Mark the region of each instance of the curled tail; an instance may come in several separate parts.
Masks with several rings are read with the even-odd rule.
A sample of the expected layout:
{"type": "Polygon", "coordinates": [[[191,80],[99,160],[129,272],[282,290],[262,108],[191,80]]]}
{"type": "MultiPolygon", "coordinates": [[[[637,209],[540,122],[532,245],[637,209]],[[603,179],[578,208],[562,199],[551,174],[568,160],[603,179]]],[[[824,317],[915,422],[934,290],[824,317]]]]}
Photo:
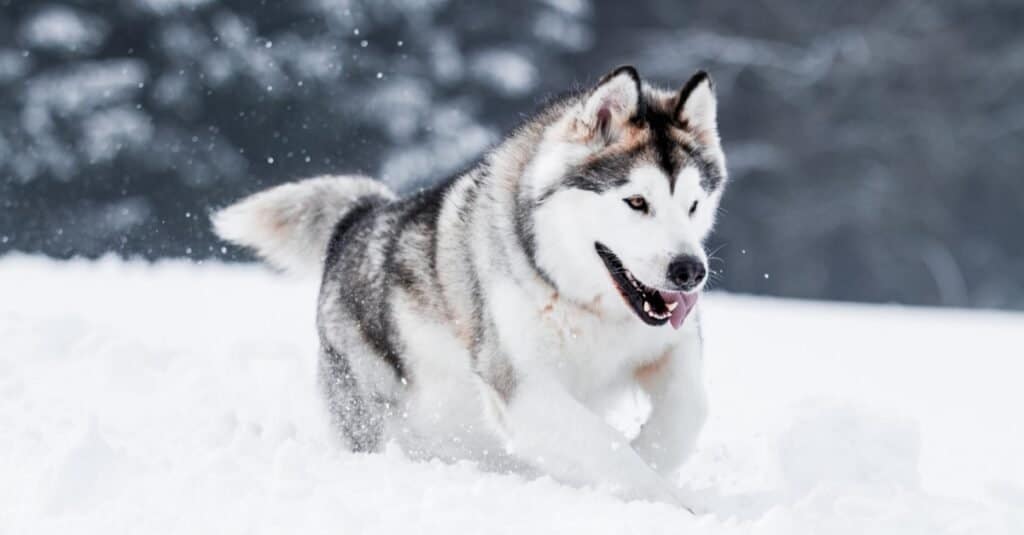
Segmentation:
{"type": "Polygon", "coordinates": [[[278,268],[301,273],[319,274],[323,267],[324,256],[335,226],[342,217],[365,201],[373,199],[388,201],[396,199],[394,193],[381,182],[366,177],[348,176],[325,176],[282,185],[259,192],[214,213],[211,217],[216,234],[227,241],[253,249],[265,260],[278,268]]]}

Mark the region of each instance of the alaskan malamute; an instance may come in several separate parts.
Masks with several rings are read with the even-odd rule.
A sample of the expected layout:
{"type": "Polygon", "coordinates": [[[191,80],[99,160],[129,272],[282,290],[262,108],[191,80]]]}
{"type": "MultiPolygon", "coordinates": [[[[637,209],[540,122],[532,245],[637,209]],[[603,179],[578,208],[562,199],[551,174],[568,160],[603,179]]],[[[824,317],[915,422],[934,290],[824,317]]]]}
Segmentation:
{"type": "Polygon", "coordinates": [[[622,496],[678,503],[675,487],[662,477],[675,470],[691,451],[706,414],[697,300],[709,273],[703,243],[713,224],[727,174],[716,123],[716,101],[710,76],[699,71],[677,91],[665,91],[644,83],[634,68],[625,65],[604,76],[592,89],[551,102],[464,173],[408,198],[399,198],[381,182],[351,175],[314,178],[262,191],[213,215],[217,233],[228,241],[250,247],[276,266],[323,273],[318,306],[321,382],[344,443],[354,451],[375,452],[391,439],[413,454],[488,462],[511,462],[575,484],[609,484],[622,496]],[[608,425],[601,410],[609,396],[639,384],[652,403],[649,417],[632,441],[608,425]]]}

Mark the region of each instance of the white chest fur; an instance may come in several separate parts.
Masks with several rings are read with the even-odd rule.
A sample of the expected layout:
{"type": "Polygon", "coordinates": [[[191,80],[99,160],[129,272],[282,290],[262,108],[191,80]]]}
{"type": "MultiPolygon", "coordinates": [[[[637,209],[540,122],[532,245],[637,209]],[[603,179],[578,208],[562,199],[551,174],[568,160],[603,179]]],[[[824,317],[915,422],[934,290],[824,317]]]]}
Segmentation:
{"type": "Polygon", "coordinates": [[[539,366],[556,375],[569,390],[580,396],[586,396],[632,375],[637,367],[655,360],[687,337],[697,335],[695,327],[691,325],[677,331],[668,326],[651,327],[629,314],[608,314],[600,302],[589,305],[581,305],[551,294],[544,299],[534,299],[512,284],[498,283],[493,290],[493,309],[501,342],[510,357],[519,368],[527,370],[539,366]]]}

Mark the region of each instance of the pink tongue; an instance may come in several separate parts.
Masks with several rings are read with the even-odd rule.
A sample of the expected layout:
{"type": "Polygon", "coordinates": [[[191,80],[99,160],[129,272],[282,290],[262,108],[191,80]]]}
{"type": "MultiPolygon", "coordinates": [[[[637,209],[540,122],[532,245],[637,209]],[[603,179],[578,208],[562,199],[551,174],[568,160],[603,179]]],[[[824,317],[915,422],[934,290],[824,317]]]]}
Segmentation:
{"type": "Polygon", "coordinates": [[[681,292],[667,292],[661,291],[661,295],[666,304],[673,303],[678,303],[670,318],[670,323],[674,329],[678,329],[683,323],[696,303],[698,296],[697,294],[685,294],[681,292]]]}

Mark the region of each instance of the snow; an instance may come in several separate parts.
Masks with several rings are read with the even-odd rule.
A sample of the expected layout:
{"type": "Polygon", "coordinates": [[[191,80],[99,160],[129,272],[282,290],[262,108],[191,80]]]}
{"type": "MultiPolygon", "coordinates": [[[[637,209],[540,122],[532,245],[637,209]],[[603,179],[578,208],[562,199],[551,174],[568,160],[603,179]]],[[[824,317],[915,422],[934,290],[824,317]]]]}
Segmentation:
{"type": "Polygon", "coordinates": [[[83,122],[82,137],[83,152],[89,157],[91,163],[112,160],[124,147],[141,148],[146,147],[152,138],[154,129],[149,116],[128,106],[118,106],[98,111],[86,117],[83,122]]]}
{"type": "Polygon", "coordinates": [[[576,16],[563,10],[559,12],[545,10],[537,13],[532,23],[532,33],[542,42],[548,43],[558,48],[573,51],[584,51],[590,49],[593,45],[595,38],[593,30],[576,16]]]}
{"type": "Polygon", "coordinates": [[[156,14],[166,14],[178,11],[193,11],[211,3],[210,0],[137,0],[135,3],[141,8],[156,14]]]}
{"type": "Polygon", "coordinates": [[[464,165],[474,159],[489,145],[495,142],[497,135],[493,130],[477,125],[466,111],[457,106],[439,105],[426,119],[428,131],[432,132],[432,136],[423,142],[415,143],[407,143],[398,147],[387,155],[380,175],[383,180],[400,192],[409,189],[414,185],[423,186],[423,177],[439,173],[453,162],[459,162],[464,165]]]}
{"type": "MultiPolygon", "coordinates": [[[[29,107],[42,107],[54,115],[84,115],[93,110],[109,104],[123,101],[139,93],[147,75],[147,69],[142,61],[124,59],[84,63],[34,78],[27,82],[29,89],[26,93],[29,107]]],[[[27,124],[25,129],[30,132],[37,132],[42,127],[34,124],[27,124]]]]}
{"type": "Polygon", "coordinates": [[[109,30],[108,25],[96,17],[82,13],[65,6],[47,6],[32,16],[23,26],[21,31],[24,42],[33,47],[71,53],[91,53],[102,44],[109,30]]]}
{"type": "Polygon", "coordinates": [[[26,52],[9,49],[0,48],[0,83],[8,83],[24,75],[30,68],[31,62],[27,56],[26,52]]]}
{"type": "Polygon", "coordinates": [[[1021,427],[1024,315],[788,301],[712,293],[704,301],[711,417],[695,457],[683,470],[679,482],[700,512],[697,516],[665,505],[621,501],[598,489],[573,489],[549,480],[482,472],[472,465],[409,461],[393,449],[381,455],[354,455],[337,449],[315,387],[314,285],[249,265],[126,262],[112,258],[64,262],[11,254],[0,261],[0,480],[0,533],[409,533],[683,533],[1022,533],[1024,527],[1024,432],[1021,427]]]}
{"type": "Polygon", "coordinates": [[[522,54],[507,50],[491,49],[478,52],[472,57],[470,68],[476,78],[483,83],[489,84],[501,94],[510,97],[524,97],[534,90],[538,84],[539,74],[529,59],[522,54]]]}

